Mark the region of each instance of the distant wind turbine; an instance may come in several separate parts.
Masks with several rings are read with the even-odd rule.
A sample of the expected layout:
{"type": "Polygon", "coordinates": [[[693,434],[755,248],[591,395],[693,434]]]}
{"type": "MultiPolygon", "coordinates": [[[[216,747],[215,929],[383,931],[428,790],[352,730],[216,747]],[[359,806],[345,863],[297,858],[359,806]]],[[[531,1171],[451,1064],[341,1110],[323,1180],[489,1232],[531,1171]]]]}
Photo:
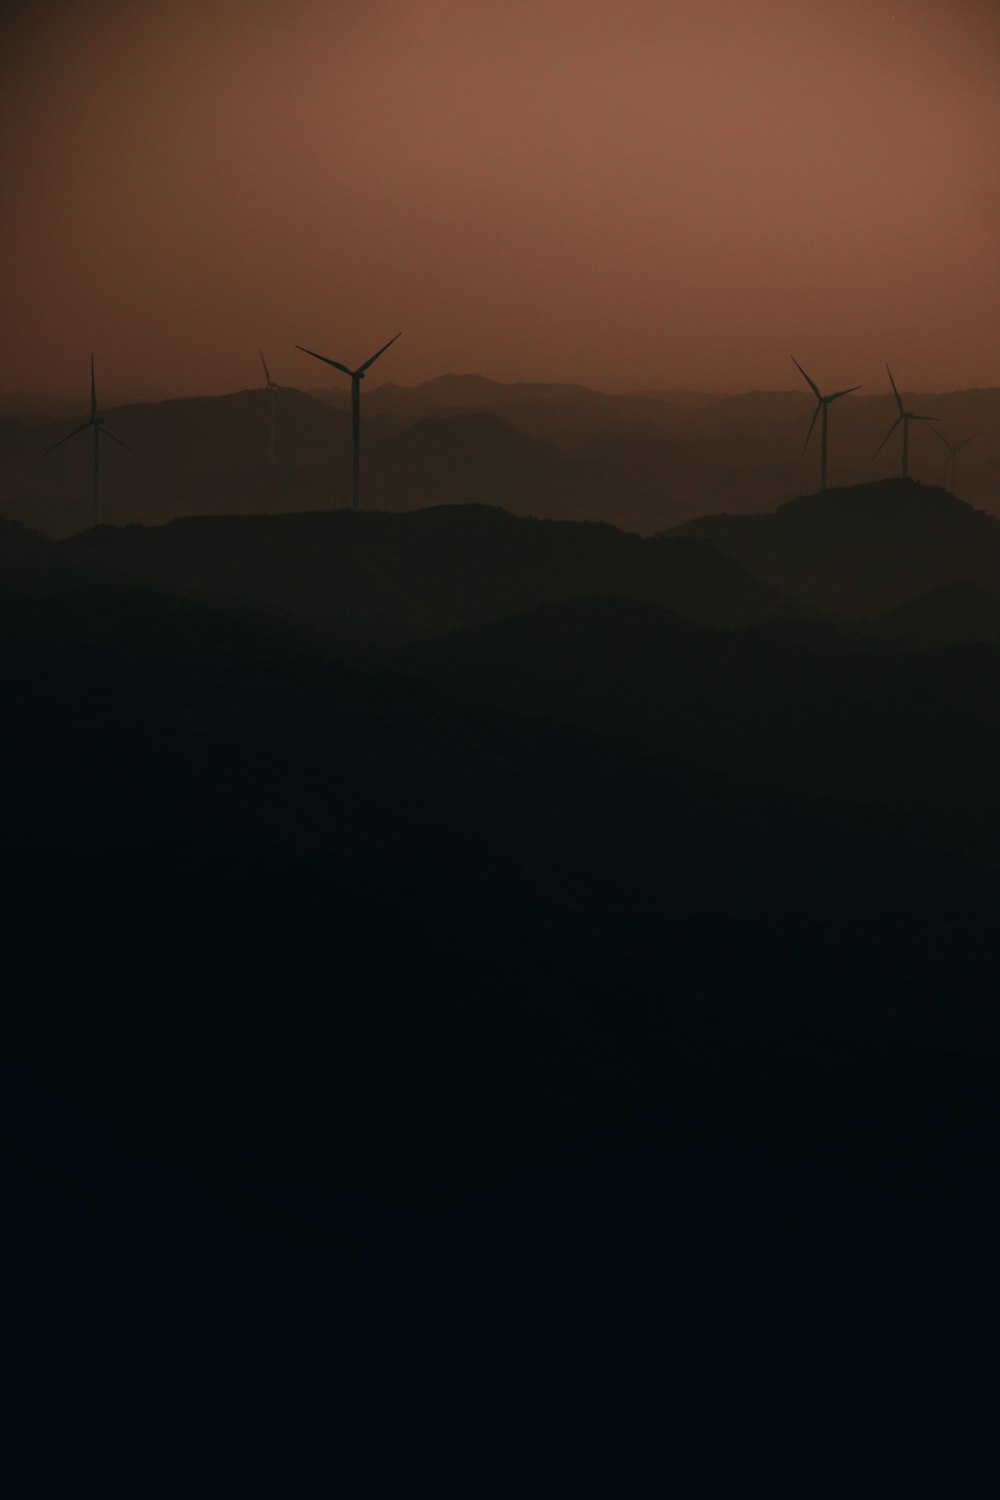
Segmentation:
{"type": "Polygon", "coordinates": [[[957,444],[949,443],[938,428],[931,428],[948,450],[948,457],[946,462],[945,483],[953,493],[957,493],[957,456],[963,448],[981,434],[977,431],[957,444]]]}
{"type": "Polygon", "coordinates": [[[829,406],[835,401],[862,388],[861,385],[824,396],[817,386],[794,357],[790,357],[817,398],[817,406],[814,411],[802,451],[804,455],[808,447],[817,418],[822,412],[821,433],[821,490],[825,490],[827,486],[828,452],[828,416],[829,406]]]}
{"type": "Polygon", "coordinates": [[[91,411],[90,418],[49,448],[45,453],[50,453],[90,427],[93,431],[92,487],[93,492],[94,526],[101,525],[101,470],[100,447],[102,434],[130,452],[134,451],[107,428],[102,417],[98,413],[94,365],[94,358],[92,353],[91,358],[91,411]]]}
{"type": "Polygon", "coordinates": [[[359,367],[353,370],[342,363],[300,346],[295,347],[317,359],[339,370],[350,377],[351,381],[353,451],[353,476],[352,509],[357,512],[360,508],[360,383],[369,367],[400,337],[401,333],[396,335],[359,367]]]}
{"type": "Polygon", "coordinates": [[[887,362],[886,366],[899,412],[899,415],[873,456],[873,460],[887,443],[892,434],[901,423],[903,427],[902,450],[902,479],[908,479],[909,437],[909,422],[914,421],[924,421],[933,422],[940,419],[906,411],[887,362]]]}
{"type": "Polygon", "coordinates": [[[265,376],[265,389],[268,393],[269,409],[269,435],[268,454],[269,462],[272,466],[275,461],[275,407],[276,393],[279,389],[278,384],[271,379],[266,361],[259,345],[258,349],[265,376]]]}

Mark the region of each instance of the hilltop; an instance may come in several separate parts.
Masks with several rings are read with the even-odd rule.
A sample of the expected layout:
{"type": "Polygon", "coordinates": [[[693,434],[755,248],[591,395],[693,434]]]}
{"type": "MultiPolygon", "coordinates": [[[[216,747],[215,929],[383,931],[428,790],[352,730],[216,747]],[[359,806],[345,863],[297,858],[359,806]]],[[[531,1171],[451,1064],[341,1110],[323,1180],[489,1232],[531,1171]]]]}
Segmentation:
{"type": "Polygon", "coordinates": [[[331,511],[282,516],[191,517],[160,527],[102,527],[48,546],[18,578],[19,587],[39,590],[49,581],[70,576],[82,582],[150,587],[178,597],[284,613],[310,625],[338,645],[391,644],[513,614],[542,602],[607,593],[662,603],[696,620],[732,624],[803,612],[794,602],[756,579],[710,544],[683,536],[648,540],[602,524],[529,520],[495,508],[455,505],[405,513],[331,511]]]}
{"type": "Polygon", "coordinates": [[[802,496],[763,516],[713,515],[688,522],[672,533],[709,541],[764,580],[823,609],[855,616],[884,613],[912,597],[958,580],[1000,585],[1000,521],[938,487],[900,480],[886,480],[802,496]]]}

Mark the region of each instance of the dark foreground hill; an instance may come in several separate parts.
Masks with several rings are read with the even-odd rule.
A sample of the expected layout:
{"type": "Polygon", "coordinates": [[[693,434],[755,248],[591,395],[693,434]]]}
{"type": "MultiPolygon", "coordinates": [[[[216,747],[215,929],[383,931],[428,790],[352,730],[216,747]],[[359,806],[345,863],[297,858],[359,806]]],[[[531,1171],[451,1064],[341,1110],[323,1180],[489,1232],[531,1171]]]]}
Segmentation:
{"type": "Polygon", "coordinates": [[[979,641],[1000,644],[1000,586],[958,580],[907,601],[872,621],[872,631],[887,638],[904,641],[911,645],[926,648],[943,647],[965,642],[979,641]]]}
{"type": "Polygon", "coordinates": [[[999,876],[989,841],[950,840],[913,819],[743,794],[670,756],[459,704],[414,683],[305,656],[276,630],[148,593],[65,588],[49,599],[8,593],[0,610],[1,773],[6,790],[2,1042],[6,1312],[3,1454],[13,1494],[150,1496],[399,1491],[427,1472],[441,1495],[500,1494],[532,1474],[616,1492],[731,1493],[752,1470],[780,1496],[870,1494],[951,1495],[990,1459],[995,1402],[976,1360],[994,1341],[998,1047],[992,931],[999,876]]]}
{"type": "Polygon", "coordinates": [[[334,642],[391,644],[501,617],[543,602],[607,593],[658,602],[701,622],[742,623],[801,611],[707,543],[687,538],[643,539],[608,526],[532,521],[484,506],[438,507],[405,515],[344,511],[281,516],[184,518],[161,528],[100,528],[55,545],[20,575],[24,586],[38,590],[59,577],[151,587],[180,597],[286,613],[307,622],[334,642]]]}
{"type": "MultiPolygon", "coordinates": [[[[971,827],[986,824],[1000,831],[1000,801],[995,770],[1000,754],[1000,649],[984,644],[955,645],[948,650],[906,652],[896,643],[809,622],[778,621],[741,629],[724,629],[687,622],[656,605],[617,599],[590,599],[540,607],[528,613],[413,645],[391,658],[400,667],[460,697],[524,714],[624,735],[688,757],[737,782],[816,798],[847,799],[931,814],[971,827]]],[[[889,636],[903,634],[882,621],[889,636]]]]}
{"type": "Polygon", "coordinates": [[[47,538],[18,522],[0,518],[0,568],[33,563],[38,557],[40,550],[47,545],[47,538]]]}
{"type": "Polygon", "coordinates": [[[945,490],[908,481],[882,481],[805,496],[782,506],[773,514],[750,516],[707,516],[679,527],[680,534],[708,540],[773,586],[824,609],[850,615],[880,614],[910,598],[961,579],[1000,586],[1000,520],[961,502],[945,490]]]}

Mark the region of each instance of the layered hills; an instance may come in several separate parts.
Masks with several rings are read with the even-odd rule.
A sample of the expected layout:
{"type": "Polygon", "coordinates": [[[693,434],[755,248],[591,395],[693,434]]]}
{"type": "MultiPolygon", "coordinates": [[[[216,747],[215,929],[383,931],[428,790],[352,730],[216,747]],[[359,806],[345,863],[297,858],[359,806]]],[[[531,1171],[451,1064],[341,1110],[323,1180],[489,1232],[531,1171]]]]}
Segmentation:
{"type": "Polygon", "coordinates": [[[19,587],[36,591],[59,579],[156,588],[174,596],[284,613],[309,624],[334,642],[390,644],[509,615],[544,601],[609,594],[661,603],[696,620],[731,624],[803,612],[798,605],[757,580],[710,544],[687,537],[645,539],[604,525],[527,520],[492,507],[437,507],[405,514],[335,511],[282,516],[186,517],[163,527],[103,527],[45,546],[18,575],[19,587]]]}
{"type": "MultiPolygon", "coordinates": [[[[905,652],[897,642],[812,623],[780,621],[728,630],[680,619],[658,605],[618,599],[592,599],[542,606],[525,614],[411,646],[390,659],[399,667],[457,696],[513,712],[623,736],[681,755],[731,782],[821,802],[890,807],[974,827],[1000,828],[1000,801],[994,772],[1000,750],[1000,653],[995,646],[956,645],[948,650],[905,652]]],[[[895,624],[885,634],[902,636],[895,624]]]]}
{"type": "MultiPolygon", "coordinates": [[[[800,451],[810,418],[809,392],[750,392],[721,398],[682,392],[615,394],[574,386],[495,382],[481,376],[443,376],[417,387],[377,386],[365,390],[363,486],[367,504],[396,511],[436,503],[489,503],[543,518],[600,519],[645,534],[719,511],[735,514],[766,512],[815,486],[817,456],[800,451]]],[[[291,388],[115,406],[104,412],[110,429],[135,450],[131,455],[105,444],[104,514],[111,523],[159,523],[181,514],[289,511],[347,505],[351,486],[350,419],[346,385],[305,393],[291,388]],[[268,463],[271,411],[275,417],[275,462],[268,463]]],[[[45,454],[71,430],[71,420],[30,420],[0,420],[0,513],[61,536],[90,524],[87,438],[45,454]]],[[[830,447],[833,482],[853,485],[897,469],[898,453],[890,444],[873,468],[871,455],[895,415],[891,396],[861,394],[840,403],[830,447]]],[[[982,431],[962,456],[961,488],[980,504],[993,505],[993,474],[1000,457],[997,392],[983,391],[933,397],[948,435],[982,431]]],[[[944,472],[945,452],[935,435],[920,427],[911,443],[912,472],[928,482],[944,472]]]]}
{"type": "MultiPolygon", "coordinates": [[[[1000,1042],[995,996],[1000,647],[909,643],[924,627],[989,615],[993,586],[961,583],[972,548],[988,557],[988,518],[913,486],[886,492],[881,546],[932,591],[877,617],[833,618],[704,536],[639,537],[596,523],[526,519],[492,507],[189,517],[160,526],[103,526],[59,541],[0,525],[0,771],[8,794],[0,887],[5,959],[0,1061],[10,1383],[3,1457],[25,1494],[135,1496],[309,1493],[318,1474],[391,1494],[449,1462],[444,1494],[523,1488],[522,1425],[548,1453],[555,1485],[593,1480],[605,1437],[609,1493],[621,1490],[623,1454],[680,1490],[728,1495],[758,1471],[777,1495],[871,1493],[940,1496],[986,1461],[995,1403],[978,1367],[999,1252],[993,1214],[1000,1042]],[[654,1445],[636,1450],[636,1403],[652,1405],[654,1445]]],[[[830,495],[801,503],[801,529],[837,534],[830,495]]]]}

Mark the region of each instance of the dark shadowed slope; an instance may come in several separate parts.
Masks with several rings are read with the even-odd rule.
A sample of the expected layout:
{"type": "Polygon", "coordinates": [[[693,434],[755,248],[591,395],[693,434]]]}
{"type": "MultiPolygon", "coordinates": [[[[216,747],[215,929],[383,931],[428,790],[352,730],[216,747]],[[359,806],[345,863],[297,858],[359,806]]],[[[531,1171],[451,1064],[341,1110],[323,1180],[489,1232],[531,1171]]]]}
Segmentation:
{"type": "Polygon", "coordinates": [[[5,520],[0,516],[0,568],[28,564],[38,557],[41,550],[48,545],[48,539],[41,533],[33,530],[16,521],[5,520]]]}
{"type": "Polygon", "coordinates": [[[995,1403],[975,1357],[994,1342],[997,1025],[994,989],[995,858],[898,820],[738,794],[672,758],[448,701],[427,687],[307,658],[279,637],[174,600],[66,589],[51,599],[12,597],[0,613],[1,773],[6,790],[0,1084],[7,1281],[3,1454],[21,1494],[155,1500],[186,1496],[406,1493],[419,1469],[447,1496],[519,1491],[526,1469],[608,1492],[737,1493],[751,1466],[782,1499],[857,1493],[862,1471],[875,1495],[940,1496],[981,1461],[995,1431],[995,1403]]]}
{"type": "Polygon", "coordinates": [[[311,622],[335,641],[393,643],[502,617],[547,601],[606,593],[658,602],[700,621],[739,624],[797,611],[797,607],[708,544],[691,538],[643,539],[608,526],[527,520],[490,507],[438,507],[408,514],[330,512],[271,517],[189,518],[161,528],[101,528],[57,544],[45,554],[47,570],[24,577],[24,586],[43,587],[45,577],[66,574],[93,581],[140,584],[187,597],[286,612],[311,622]]]}
{"type": "Polygon", "coordinates": [[[965,642],[979,641],[1000,644],[1000,586],[968,581],[948,583],[904,603],[871,621],[871,632],[885,638],[904,641],[913,646],[926,648],[943,647],[965,642]]]}
{"type": "Polygon", "coordinates": [[[719,775],[814,799],[852,800],[960,820],[965,826],[1000,826],[1000,800],[995,771],[1000,753],[1000,649],[975,644],[922,654],[822,625],[781,621],[738,630],[713,628],[680,619],[655,605],[617,599],[592,599],[541,607],[527,614],[412,646],[392,659],[400,666],[462,697],[553,720],[628,735],[690,757],[719,775]]]}
{"type": "Polygon", "coordinates": [[[709,540],[768,582],[825,609],[852,615],[878,614],[943,584],[965,579],[1000,584],[1000,520],[963,503],[942,489],[907,481],[885,481],[805,496],[790,502],[770,515],[704,517],[678,528],[682,534],[709,540]]]}

